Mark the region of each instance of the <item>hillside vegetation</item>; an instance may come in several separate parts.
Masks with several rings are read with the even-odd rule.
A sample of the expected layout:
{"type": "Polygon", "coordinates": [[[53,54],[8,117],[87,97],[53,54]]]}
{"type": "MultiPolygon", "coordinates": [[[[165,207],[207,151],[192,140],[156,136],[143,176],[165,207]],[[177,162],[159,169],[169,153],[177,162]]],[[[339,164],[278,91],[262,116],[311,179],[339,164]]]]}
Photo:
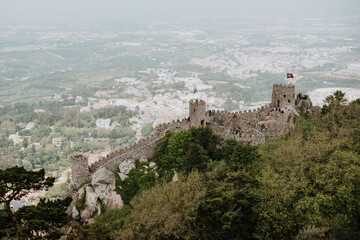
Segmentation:
{"type": "MultiPolygon", "coordinates": [[[[12,199],[19,199],[27,194],[33,189],[47,188],[53,184],[54,177],[48,185],[44,179],[45,171],[33,172],[17,166],[0,171],[2,208],[0,212],[1,229],[0,239],[28,238],[35,239],[58,239],[63,233],[64,225],[71,226],[72,231],[68,234],[67,239],[151,239],[175,240],[206,239],[212,240],[247,239],[293,239],[297,240],[322,239],[360,239],[360,99],[350,103],[347,102],[343,93],[338,91],[333,95],[326,98],[326,104],[320,111],[297,117],[294,128],[280,139],[274,139],[255,147],[240,144],[233,139],[223,141],[208,128],[192,129],[166,134],[157,148],[152,163],[137,161],[136,168],[131,169],[127,178],[123,180],[116,174],[116,192],[122,196],[125,206],[120,209],[112,210],[101,209],[102,214],[95,217],[94,223],[69,222],[65,211],[71,199],[49,201],[41,200],[37,206],[27,206],[13,213],[9,207],[12,199]]],[[[85,194],[77,204],[83,204],[85,194]]]]}
{"type": "Polygon", "coordinates": [[[131,123],[128,119],[137,114],[136,112],[127,110],[122,106],[115,106],[103,108],[88,112],[79,112],[80,106],[75,104],[73,99],[62,102],[41,102],[38,104],[19,104],[10,105],[0,108],[0,169],[5,169],[15,165],[20,165],[29,170],[35,170],[43,167],[47,173],[52,173],[60,176],[63,171],[69,168],[70,164],[70,156],[80,152],[89,154],[104,151],[105,148],[112,149],[119,148],[125,144],[135,142],[135,132],[130,128],[131,123]],[[111,119],[111,123],[117,123],[113,128],[100,128],[96,127],[96,119],[111,119]],[[10,137],[16,135],[21,141],[14,143],[10,137]],[[53,139],[60,139],[60,145],[56,146],[53,142],[53,139]],[[38,108],[42,108],[44,112],[36,113],[33,111],[38,108]],[[27,124],[33,125],[27,129],[27,124]]]}
{"type": "Polygon", "coordinates": [[[208,127],[167,134],[158,147],[153,161],[157,164],[157,170],[149,170],[143,162],[129,176],[128,184],[121,183],[122,192],[131,192],[123,209],[108,211],[96,218],[95,223],[77,227],[77,234],[73,233],[70,239],[360,239],[360,100],[347,103],[342,92],[337,92],[326,99],[326,104],[320,112],[298,117],[294,128],[280,139],[269,141],[256,148],[242,145],[231,139],[221,143],[208,127]],[[173,183],[174,172],[179,173],[179,180],[173,183]]]}

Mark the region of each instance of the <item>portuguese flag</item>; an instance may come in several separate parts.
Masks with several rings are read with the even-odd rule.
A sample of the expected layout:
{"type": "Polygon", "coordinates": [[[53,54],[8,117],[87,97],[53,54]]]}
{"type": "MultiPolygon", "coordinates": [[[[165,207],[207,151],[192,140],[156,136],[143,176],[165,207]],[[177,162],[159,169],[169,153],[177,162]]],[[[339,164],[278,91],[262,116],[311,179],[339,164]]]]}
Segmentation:
{"type": "Polygon", "coordinates": [[[287,78],[294,78],[293,74],[291,73],[287,73],[287,78]]]}

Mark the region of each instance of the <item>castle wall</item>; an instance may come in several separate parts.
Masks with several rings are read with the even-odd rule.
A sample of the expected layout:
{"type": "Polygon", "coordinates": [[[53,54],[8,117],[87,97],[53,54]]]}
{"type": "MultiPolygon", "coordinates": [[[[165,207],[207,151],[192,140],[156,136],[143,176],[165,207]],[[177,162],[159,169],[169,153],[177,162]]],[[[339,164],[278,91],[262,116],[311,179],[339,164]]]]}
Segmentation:
{"type": "Polygon", "coordinates": [[[118,167],[121,162],[131,159],[135,161],[135,160],[141,158],[139,157],[145,156],[150,159],[152,158],[155,150],[160,142],[168,131],[173,132],[184,130],[189,128],[189,122],[183,119],[175,121],[175,120],[170,123],[161,124],[157,127],[152,135],[135,143],[129,146],[111,153],[104,158],[96,162],[90,166],[90,170],[92,173],[101,168],[105,167],[113,171],[118,171],[118,167]]]}
{"type": "Polygon", "coordinates": [[[278,84],[274,84],[273,86],[272,99],[271,106],[275,108],[281,108],[285,106],[291,106],[295,108],[295,86],[291,84],[290,85],[278,84]]]}
{"type": "Polygon", "coordinates": [[[211,122],[215,122],[220,125],[225,127],[230,131],[237,130],[246,129],[255,127],[257,122],[265,118],[268,114],[270,110],[270,106],[263,106],[263,107],[251,110],[240,111],[236,112],[216,111],[210,111],[209,113],[211,122]]]}
{"type": "Polygon", "coordinates": [[[77,188],[89,182],[91,178],[91,174],[100,168],[105,167],[114,171],[119,171],[119,164],[125,161],[138,159],[145,156],[149,159],[153,158],[154,152],[160,142],[167,132],[176,132],[194,127],[208,126],[223,140],[233,138],[242,143],[253,145],[257,145],[265,141],[270,137],[278,136],[289,130],[290,125],[289,122],[293,121],[292,116],[279,112],[279,108],[289,105],[295,107],[295,89],[293,85],[283,85],[274,85],[273,92],[273,96],[271,104],[257,109],[234,112],[218,111],[211,110],[206,112],[206,103],[201,100],[193,100],[189,102],[189,119],[184,119],[158,125],[150,136],[135,143],[129,146],[115,151],[91,165],[89,168],[87,165],[87,159],[81,156],[76,156],[72,157],[72,177],[74,184],[77,188]]]}

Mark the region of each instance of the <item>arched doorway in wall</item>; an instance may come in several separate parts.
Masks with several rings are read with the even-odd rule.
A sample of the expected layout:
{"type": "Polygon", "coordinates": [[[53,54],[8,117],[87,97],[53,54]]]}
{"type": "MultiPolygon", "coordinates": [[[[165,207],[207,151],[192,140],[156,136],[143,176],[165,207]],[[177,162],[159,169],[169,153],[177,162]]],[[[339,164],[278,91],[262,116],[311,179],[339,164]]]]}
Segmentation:
{"type": "Polygon", "coordinates": [[[201,126],[204,126],[204,120],[201,120],[201,126]]]}

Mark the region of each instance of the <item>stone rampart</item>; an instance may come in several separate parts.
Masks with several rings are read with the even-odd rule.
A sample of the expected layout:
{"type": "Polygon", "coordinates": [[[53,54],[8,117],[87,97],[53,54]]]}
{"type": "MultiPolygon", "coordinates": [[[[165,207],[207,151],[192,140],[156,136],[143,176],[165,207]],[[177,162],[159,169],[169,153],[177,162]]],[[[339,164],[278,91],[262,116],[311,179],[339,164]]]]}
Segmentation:
{"type": "Polygon", "coordinates": [[[226,139],[230,137],[230,133],[229,133],[228,129],[227,129],[224,127],[220,125],[215,122],[211,122],[211,123],[206,126],[209,126],[212,130],[212,131],[222,139],[226,139]]]}
{"type": "MultiPolygon", "coordinates": [[[[74,197],[73,205],[77,200],[78,195],[77,191],[84,186],[90,183],[94,173],[101,168],[105,167],[110,170],[123,173],[124,169],[124,164],[130,164],[134,166],[135,161],[145,156],[148,159],[152,159],[159,144],[165,136],[167,132],[176,132],[194,127],[200,127],[207,126],[211,128],[215,134],[219,136],[222,141],[231,138],[242,143],[252,145],[257,145],[265,141],[269,138],[278,137],[289,131],[294,122],[294,118],[297,113],[295,109],[294,85],[273,85],[273,95],[271,104],[256,109],[243,111],[231,112],[215,110],[206,110],[206,103],[201,100],[193,100],[189,102],[189,117],[184,119],[180,119],[157,125],[150,136],[142,139],[130,145],[112,152],[105,157],[88,166],[88,159],[82,155],[71,156],[72,183],[67,190],[66,194],[74,197]]],[[[301,106],[308,112],[312,105],[310,99],[303,99],[303,96],[299,96],[297,102],[298,103],[302,102],[301,106]]],[[[72,205],[69,209],[72,209],[72,205]]]]}
{"type": "Polygon", "coordinates": [[[218,111],[211,110],[210,109],[209,114],[211,121],[223,126],[227,128],[231,131],[233,130],[242,128],[246,126],[246,125],[255,127],[256,123],[256,122],[260,121],[268,114],[270,110],[270,106],[266,105],[252,110],[248,110],[233,112],[222,111],[216,110],[218,111]]]}
{"type": "Polygon", "coordinates": [[[234,135],[234,137],[236,140],[246,144],[249,144],[254,146],[266,141],[266,135],[258,130],[256,129],[252,129],[247,131],[240,133],[242,134],[234,135]]]}
{"type": "MultiPolygon", "coordinates": [[[[251,132],[250,130],[256,125],[250,127],[250,123],[256,123],[263,119],[266,114],[268,114],[271,107],[268,105],[255,109],[235,112],[219,111],[210,110],[205,113],[206,119],[206,125],[212,128],[215,134],[219,135],[222,139],[233,138],[241,142],[255,145],[265,141],[265,134],[255,129],[251,132]],[[233,135],[233,129],[240,129],[237,137],[233,135]]],[[[100,168],[105,167],[114,171],[118,171],[118,167],[121,162],[131,159],[135,161],[144,155],[148,158],[152,158],[156,148],[167,132],[176,132],[190,128],[190,123],[189,119],[178,119],[171,122],[160,124],[156,127],[153,133],[148,137],[141,139],[129,146],[113,151],[105,157],[100,159],[89,167],[88,167],[90,175],[100,168]]],[[[87,182],[88,176],[81,173],[84,177],[73,178],[78,182],[77,185],[82,185],[87,182]]],[[[196,102],[196,100],[191,103],[194,105],[199,104],[204,106],[203,101],[196,102]]],[[[79,164],[74,165],[79,168],[79,164]]],[[[76,169],[75,172],[79,172],[76,169]]]]}
{"type": "Polygon", "coordinates": [[[145,156],[148,158],[152,158],[156,148],[159,143],[163,138],[168,131],[173,132],[184,130],[189,128],[189,122],[184,119],[178,119],[168,123],[161,124],[156,127],[154,131],[149,137],[142,139],[135,143],[131,145],[121,149],[115,151],[109,154],[105,157],[92,164],[89,168],[91,173],[93,173],[100,168],[105,167],[116,172],[120,163],[126,160],[131,159],[135,160],[141,158],[139,157],[145,156]]]}
{"type": "MultiPolygon", "coordinates": [[[[269,105],[263,106],[256,109],[233,112],[221,111],[218,110],[200,111],[205,105],[205,101],[190,101],[190,105],[195,109],[195,114],[190,114],[196,118],[197,123],[200,119],[200,125],[207,125],[213,130],[215,134],[219,135],[221,139],[234,138],[239,142],[255,145],[265,141],[268,136],[272,136],[275,134],[271,132],[262,132],[257,123],[263,121],[266,116],[273,115],[275,114],[270,112],[274,109],[269,105]],[[204,117],[199,118],[197,111],[201,113],[204,117]],[[203,124],[202,119],[206,122],[203,124]]],[[[99,169],[105,167],[114,171],[119,171],[119,164],[124,161],[131,160],[135,161],[145,155],[149,159],[153,158],[154,151],[167,132],[176,132],[191,128],[191,119],[187,118],[185,119],[180,119],[158,125],[150,136],[139,140],[131,145],[114,151],[105,157],[100,159],[89,167],[88,166],[89,176],[81,172],[82,177],[75,178],[79,185],[86,183],[87,179],[90,179],[90,175],[99,169]]],[[[79,164],[74,165],[79,169],[79,164]]]]}
{"type": "MultiPolygon", "coordinates": [[[[106,167],[112,170],[116,171],[120,162],[130,159],[137,159],[143,156],[151,159],[158,144],[168,131],[172,132],[176,132],[190,128],[190,121],[187,119],[178,119],[171,122],[160,124],[156,127],[153,133],[149,137],[142,139],[131,145],[117,150],[100,159],[89,167],[90,172],[93,173],[98,169],[102,167],[106,167]]],[[[206,112],[205,115],[208,116],[208,124],[217,135],[224,139],[232,137],[232,130],[249,122],[258,122],[262,117],[263,113],[268,111],[271,107],[269,105],[250,110],[240,111],[236,112],[236,117],[234,117],[235,112],[220,111],[211,110],[206,112]]],[[[256,143],[260,141],[259,139],[263,139],[263,135],[249,134],[256,143]]],[[[240,141],[250,143],[249,138],[245,133],[244,137],[237,139],[240,141]]],[[[193,105],[204,105],[204,101],[198,101],[196,100],[189,103],[193,105]]]]}

